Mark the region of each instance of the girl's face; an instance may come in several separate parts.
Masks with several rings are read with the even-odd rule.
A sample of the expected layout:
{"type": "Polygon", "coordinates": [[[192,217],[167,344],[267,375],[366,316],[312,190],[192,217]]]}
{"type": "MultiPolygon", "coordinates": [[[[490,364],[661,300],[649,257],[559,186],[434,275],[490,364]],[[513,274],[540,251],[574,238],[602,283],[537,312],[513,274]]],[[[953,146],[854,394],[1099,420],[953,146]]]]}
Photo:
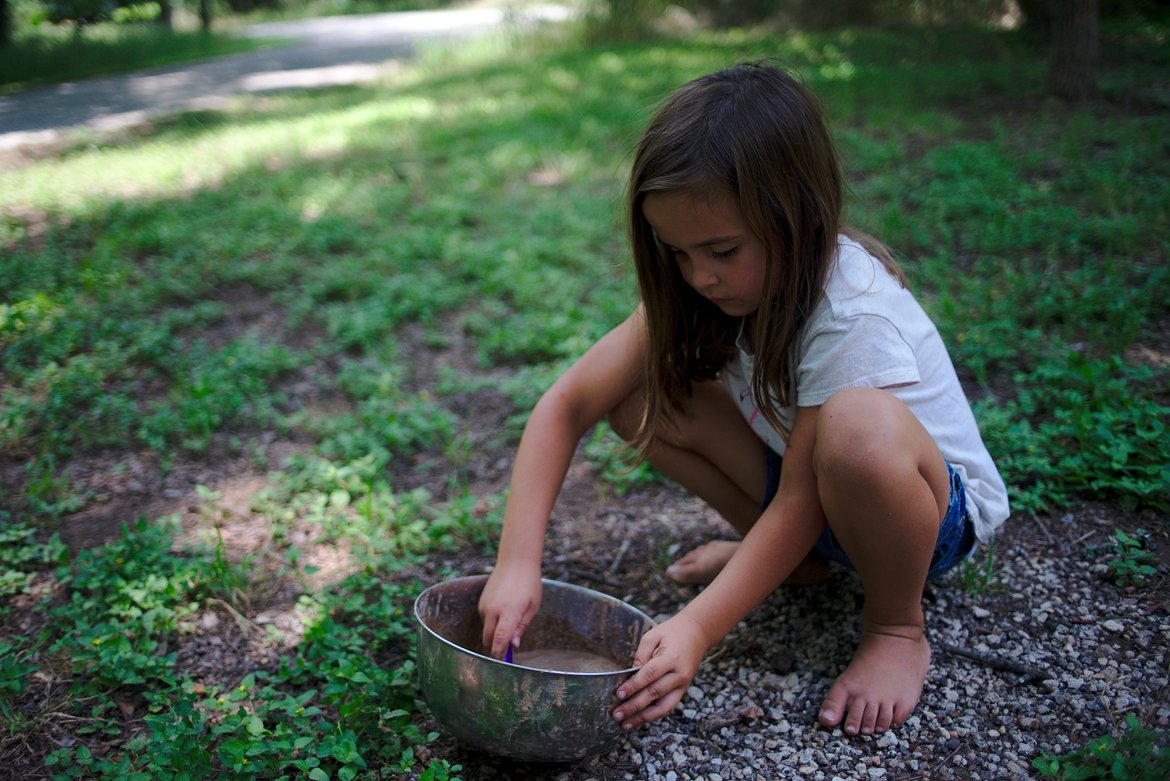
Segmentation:
{"type": "Polygon", "coordinates": [[[766,259],[763,245],[748,227],[735,199],[729,196],[708,197],[685,191],[650,192],[643,200],[642,211],[658,239],[673,256],[683,278],[695,290],[731,316],[745,316],[755,311],[763,300],[766,259]]]}

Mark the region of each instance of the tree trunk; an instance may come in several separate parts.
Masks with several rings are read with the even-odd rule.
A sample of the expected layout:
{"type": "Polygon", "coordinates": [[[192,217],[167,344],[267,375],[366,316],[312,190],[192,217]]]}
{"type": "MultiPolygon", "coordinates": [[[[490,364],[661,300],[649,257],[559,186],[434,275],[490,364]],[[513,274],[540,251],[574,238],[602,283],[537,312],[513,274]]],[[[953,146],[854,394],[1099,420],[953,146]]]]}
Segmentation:
{"type": "Polygon", "coordinates": [[[172,27],[172,8],[170,0],[159,0],[159,7],[160,11],[158,19],[158,23],[168,29],[172,27]]]}
{"type": "Polygon", "coordinates": [[[199,16],[202,32],[209,33],[211,29],[212,19],[212,0],[199,0],[199,16]]]}
{"type": "Polygon", "coordinates": [[[6,47],[12,42],[12,15],[9,0],[0,0],[0,47],[6,47]]]}
{"type": "Polygon", "coordinates": [[[1098,24],[1099,8],[1098,0],[1067,0],[1052,6],[1052,48],[1050,66],[1050,87],[1052,94],[1067,100],[1082,101],[1092,97],[1096,90],[1096,68],[1099,50],[1099,35],[1098,24]]]}
{"type": "Polygon", "coordinates": [[[1046,41],[1050,39],[1052,23],[1052,0],[1016,0],[1023,15],[1023,24],[1026,31],[1046,41]]]}

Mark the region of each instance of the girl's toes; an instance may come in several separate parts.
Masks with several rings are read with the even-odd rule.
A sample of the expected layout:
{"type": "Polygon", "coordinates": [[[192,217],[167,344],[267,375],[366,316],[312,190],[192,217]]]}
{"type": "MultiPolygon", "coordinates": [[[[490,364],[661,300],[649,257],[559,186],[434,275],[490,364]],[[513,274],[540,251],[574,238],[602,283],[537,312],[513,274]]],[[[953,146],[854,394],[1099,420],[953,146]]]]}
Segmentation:
{"type": "Polygon", "coordinates": [[[879,706],[874,703],[867,703],[862,715],[860,725],[860,732],[864,735],[870,735],[874,733],[879,714],[879,706]]]}
{"type": "Polygon", "coordinates": [[[875,731],[881,733],[888,731],[894,723],[894,710],[893,704],[883,703],[878,710],[878,714],[874,726],[875,731]]]}
{"type": "Polygon", "coordinates": [[[852,736],[860,733],[863,725],[863,719],[865,715],[865,704],[854,700],[845,719],[844,726],[845,733],[852,736]]]}
{"type": "Polygon", "coordinates": [[[821,724],[827,727],[836,727],[841,724],[845,711],[845,707],[846,699],[843,694],[838,694],[835,686],[826,697],[822,704],[818,718],[821,724]]]}

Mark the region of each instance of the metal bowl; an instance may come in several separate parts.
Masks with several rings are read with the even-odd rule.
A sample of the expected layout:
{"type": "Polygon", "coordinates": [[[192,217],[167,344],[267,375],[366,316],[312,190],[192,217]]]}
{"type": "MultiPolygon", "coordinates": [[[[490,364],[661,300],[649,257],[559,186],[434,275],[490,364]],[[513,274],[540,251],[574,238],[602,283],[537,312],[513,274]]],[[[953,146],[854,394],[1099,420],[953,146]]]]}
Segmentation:
{"type": "Polygon", "coordinates": [[[572,649],[606,657],[622,668],[612,672],[567,672],[537,669],[506,663],[472,649],[482,649],[482,621],[476,609],[487,576],[456,578],[426,589],[415,602],[415,617],[418,624],[418,664],[421,691],[437,721],[465,742],[485,751],[527,761],[574,761],[601,754],[619,742],[623,733],[611,714],[617,686],[634,672],[632,660],[642,635],[655,624],[646,614],[617,599],[586,588],[547,579],[542,580],[542,606],[523,636],[522,649],[572,649]]]}

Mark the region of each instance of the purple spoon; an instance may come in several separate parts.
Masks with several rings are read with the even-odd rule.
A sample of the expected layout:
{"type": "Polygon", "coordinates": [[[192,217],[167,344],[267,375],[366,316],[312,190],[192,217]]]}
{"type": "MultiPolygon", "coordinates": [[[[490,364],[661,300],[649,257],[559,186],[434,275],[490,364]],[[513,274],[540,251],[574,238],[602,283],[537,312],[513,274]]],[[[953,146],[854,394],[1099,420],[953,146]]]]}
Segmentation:
{"type": "Polygon", "coordinates": [[[513,648],[511,643],[509,643],[504,654],[503,661],[510,664],[513,663],[513,648]]]}

